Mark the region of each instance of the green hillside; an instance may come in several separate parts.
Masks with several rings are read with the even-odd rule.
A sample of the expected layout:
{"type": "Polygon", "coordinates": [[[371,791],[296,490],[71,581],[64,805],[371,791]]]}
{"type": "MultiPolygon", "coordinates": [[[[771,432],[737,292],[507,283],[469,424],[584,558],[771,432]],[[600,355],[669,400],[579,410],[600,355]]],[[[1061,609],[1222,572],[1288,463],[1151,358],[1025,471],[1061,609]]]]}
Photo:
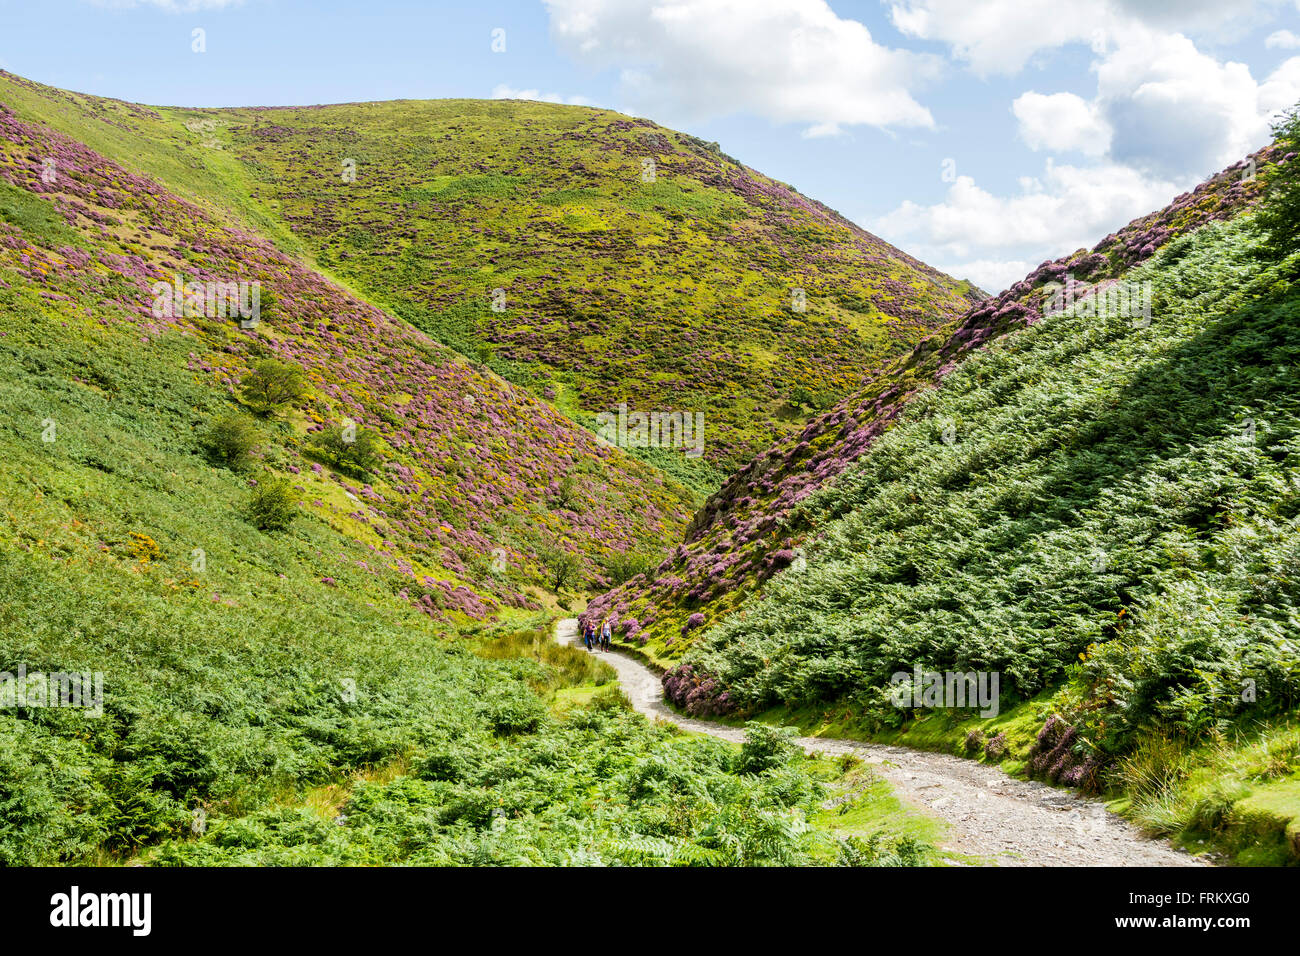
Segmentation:
{"type": "Polygon", "coordinates": [[[180,409],[169,444],[196,454],[215,421],[232,415],[257,433],[252,464],[292,482],[305,507],[370,547],[373,565],[402,568],[407,599],[438,615],[445,610],[480,618],[500,607],[538,607],[537,589],[555,592],[557,568],[568,568],[567,589],[601,578],[606,561],[621,552],[657,548],[684,523],[692,496],[646,466],[607,446],[544,403],[457,355],[276,250],[265,240],[228,226],[156,184],[41,126],[5,114],[0,160],[7,240],[0,258],[9,349],[37,354],[31,361],[83,382],[78,392],[107,401],[140,401],[134,384],[142,375],[107,345],[116,334],[133,339],[130,361],[207,390],[208,400],[180,409]],[[262,291],[261,320],[248,329],[231,316],[182,314],[181,302],[169,318],[156,315],[157,284],[257,282],[262,291]],[[260,362],[284,362],[305,377],[306,391],[271,416],[250,404],[244,388],[260,362]],[[339,431],[358,428],[371,461],[347,460],[339,431]],[[58,172],[49,184],[41,178],[47,158],[58,172]],[[41,331],[46,324],[67,331],[54,336],[41,331]]]}
{"type": "Polygon", "coordinates": [[[1214,221],[1228,219],[1254,207],[1280,152],[1271,146],[1250,157],[1264,174],[1246,181],[1238,167],[1226,169],[1159,210],[1137,219],[1093,246],[1043,264],[1003,293],[975,304],[965,314],[917,344],[909,354],[873,372],[865,386],[766,451],[727,479],[694,516],[680,544],[658,564],[591,602],[590,616],[613,615],[622,637],[655,663],[668,666],[678,662],[708,628],[733,615],[773,577],[803,559],[802,544],[818,535],[825,513],[802,502],[832,487],[868,453],[918,394],[940,385],[963,360],[992,341],[1040,322],[1068,281],[1074,295],[1125,288],[1115,284],[1168,243],[1214,221]]]}
{"type": "MultiPolygon", "coordinates": [[[[1014,766],[1057,782],[1120,794],[1133,815],[1152,830],[1192,841],[1208,836],[1243,863],[1297,861],[1299,738],[1294,719],[1300,700],[1300,488],[1300,402],[1296,390],[1300,361],[1300,250],[1265,238],[1250,215],[1216,220],[1158,245],[1120,280],[1080,285],[1072,307],[1047,310],[1022,329],[994,339],[945,372],[940,387],[917,391],[853,465],[793,506],[790,526],[816,529],[803,543],[801,562],[789,550],[759,591],[709,628],[701,615],[681,627],[695,642],[664,683],[676,703],[696,714],[790,713],[829,734],[885,737],[1016,762],[1014,766]],[[973,707],[898,698],[917,672],[998,674],[1001,717],[981,720],[973,707]],[[1150,311],[1116,312],[1104,296],[1120,286],[1149,297],[1150,311]]],[[[1294,119],[1268,173],[1277,204],[1295,178],[1294,119]]],[[[602,614],[615,595],[592,606],[602,614]]]]}
{"type": "Polygon", "coordinates": [[[932,859],[935,825],[896,806],[883,787],[863,788],[856,767],[810,758],[760,728],[744,748],[677,736],[631,713],[598,660],[550,642],[555,567],[568,559],[596,574],[605,556],[664,542],[684,524],[687,493],[563,418],[546,404],[467,361],[224,219],[219,203],[202,209],[70,138],[0,107],[0,636],[0,865],[151,864],[782,864],[860,862],[889,865],[932,859]],[[159,314],[158,293],[183,282],[260,282],[262,310],[256,325],[201,310],[159,314]],[[871,822],[869,854],[819,805],[838,793],[871,822]],[[86,684],[75,698],[47,677],[85,673],[86,684]],[[297,382],[277,403],[272,386],[297,382]]]}
{"type": "Polygon", "coordinates": [[[0,73],[0,97],[26,119],[40,119],[192,198],[216,205],[451,347],[483,363],[585,423],[626,401],[630,410],[703,413],[706,428],[702,459],[655,449],[633,451],[699,488],[711,488],[731,468],[860,384],[862,375],[967,308],[976,291],[914,260],[785,185],[774,182],[694,138],[610,111],[518,101],[403,101],[318,107],[197,110],[139,106],[55,90],[0,73]]]}

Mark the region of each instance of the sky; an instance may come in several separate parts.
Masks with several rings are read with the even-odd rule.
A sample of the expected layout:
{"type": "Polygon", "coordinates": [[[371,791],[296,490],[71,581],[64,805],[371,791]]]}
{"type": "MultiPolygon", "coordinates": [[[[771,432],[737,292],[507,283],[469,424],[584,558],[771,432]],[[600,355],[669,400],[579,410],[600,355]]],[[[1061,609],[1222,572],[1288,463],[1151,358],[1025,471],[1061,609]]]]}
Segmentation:
{"type": "Polygon", "coordinates": [[[474,3],[319,0],[0,0],[0,67],[49,85],[155,105],[293,105],[405,98],[516,97],[612,108],[702,137],[753,168],[792,185],[918,258],[994,293],[1015,282],[1044,260],[1087,246],[1268,142],[1270,118],[1300,100],[1300,0],[478,0],[474,3]]]}

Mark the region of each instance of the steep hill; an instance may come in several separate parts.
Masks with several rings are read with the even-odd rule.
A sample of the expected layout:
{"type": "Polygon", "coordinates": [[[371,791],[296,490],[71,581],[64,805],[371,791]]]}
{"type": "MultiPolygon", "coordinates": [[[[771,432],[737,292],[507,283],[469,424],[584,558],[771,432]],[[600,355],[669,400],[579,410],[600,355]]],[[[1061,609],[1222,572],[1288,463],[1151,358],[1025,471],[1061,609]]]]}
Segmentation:
{"type": "Polygon", "coordinates": [[[684,659],[663,676],[666,693],[688,713],[792,719],[827,735],[880,737],[947,749],[1073,786],[1111,793],[1146,828],[1248,865],[1300,861],[1300,582],[1295,573],[1300,552],[1300,250],[1293,244],[1300,121],[1293,112],[1280,144],[1255,156],[1266,180],[1264,187],[1232,169],[1086,253],[1045,265],[1003,297],[976,310],[945,340],[927,343],[865,395],[821,424],[823,474],[799,488],[779,450],[751,471],[778,479],[751,486],[739,525],[717,506],[698,515],[688,541],[651,581],[642,578],[592,604],[588,616],[617,615],[623,638],[670,659],[686,644],[684,659]],[[1081,283],[1042,285],[1069,274],[1088,277],[1081,283]],[[690,582],[672,575],[674,561],[694,574],[690,582]],[[1268,215],[1251,213],[1261,191],[1268,215]]]}
{"type": "Polygon", "coordinates": [[[1225,170],[1163,208],[1137,220],[1088,249],[1042,264],[1033,273],[998,296],[979,302],[953,323],[920,341],[907,356],[872,373],[866,386],[809,422],[801,432],[773,446],[727,480],[695,515],[680,545],[658,566],[591,602],[588,616],[614,616],[622,636],[656,662],[667,665],[681,658],[706,629],[728,618],[782,569],[806,563],[800,546],[817,535],[826,516],[816,507],[803,507],[804,500],[828,488],[861,460],[918,394],[939,384],[964,358],[1011,332],[1036,325],[1069,280],[1071,296],[1082,297],[1108,288],[1171,241],[1213,221],[1229,218],[1250,207],[1260,196],[1263,178],[1275,157],[1271,147],[1252,156],[1262,173],[1253,179],[1243,179],[1243,167],[1225,170]]]}
{"type": "MultiPolygon", "coordinates": [[[[965,310],[976,293],[854,226],[827,208],[687,135],[611,111],[514,101],[407,101],[314,107],[202,110],[145,107],[58,91],[0,73],[0,88],[25,118],[35,116],[184,192],[208,193],[291,252],[299,250],[385,308],[587,423],[625,401],[631,410],[704,413],[704,463],[733,468],[861,383],[863,371],[908,350],[920,337],[965,310]]],[[[699,487],[715,486],[718,474],[698,460],[634,450],[699,487]]]]}
{"type": "MultiPolygon", "coordinates": [[[[576,560],[584,572],[599,577],[603,560],[622,551],[656,546],[683,525],[690,497],[644,465],[603,444],[537,399],[465,360],[296,262],[257,236],[225,226],[201,209],[46,127],[24,122],[0,105],[0,274],[6,352],[15,363],[73,382],[86,400],[140,403],[139,381],[194,383],[209,390],[208,401],[176,407],[166,447],[200,454],[203,432],[225,414],[251,416],[236,387],[259,361],[275,358],[305,373],[309,391],[285,412],[262,425],[260,469],[292,480],[307,509],[368,546],[373,566],[401,568],[403,597],[436,615],[445,610],[482,618],[502,606],[528,607],[532,588],[552,582],[556,565],[576,560]],[[168,289],[178,282],[258,284],[263,294],[260,322],[248,328],[232,315],[159,310],[157,282],[168,289]],[[374,441],[374,463],[358,471],[330,454],[330,439],[349,423],[374,441]],[[125,334],[134,342],[129,357],[111,345],[125,334]]],[[[113,452],[91,433],[54,445],[109,473],[113,452]]],[[[65,414],[63,403],[6,418],[28,438],[30,426],[65,414]]],[[[85,524],[75,536],[93,552],[100,529],[85,524]]],[[[30,518],[11,514],[11,533],[30,518]]]]}
{"type": "MultiPolygon", "coordinates": [[[[929,845],[910,837],[896,847],[842,841],[853,829],[820,808],[830,788],[870,818],[897,814],[887,791],[769,735],[744,750],[676,736],[628,712],[604,666],[584,652],[553,646],[537,602],[538,552],[557,542],[586,559],[659,541],[685,523],[684,498],[648,467],[604,446],[542,402],[480,369],[245,231],[76,141],[0,106],[0,614],[0,866],[140,862],[159,864],[689,864],[914,863],[928,858],[929,845]],[[233,315],[162,313],[158,298],[179,276],[186,282],[261,283],[263,311],[249,328],[233,315]],[[258,417],[248,385],[272,359],[305,373],[307,393],[258,417]],[[326,438],[347,418],[375,461],[326,438]]],[[[901,821],[919,837],[934,825],[901,821]]]]}

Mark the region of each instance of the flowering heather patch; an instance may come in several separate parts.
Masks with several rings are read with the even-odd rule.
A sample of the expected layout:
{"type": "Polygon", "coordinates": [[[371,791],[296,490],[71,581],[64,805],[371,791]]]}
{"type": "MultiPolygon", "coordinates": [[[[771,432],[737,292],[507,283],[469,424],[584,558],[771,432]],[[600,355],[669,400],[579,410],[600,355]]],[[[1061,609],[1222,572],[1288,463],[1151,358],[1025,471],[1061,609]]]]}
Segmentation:
{"type": "MultiPolygon", "coordinates": [[[[965,357],[1012,332],[1041,322],[1045,304],[1067,276],[1090,288],[1112,282],[1174,239],[1213,221],[1229,219],[1258,200],[1263,175],[1247,182],[1236,165],[1216,175],[1162,209],[1132,222],[1093,247],[1043,264],[1014,286],[971,307],[963,316],[920,341],[908,355],[872,373],[865,386],[749,462],[712,494],[688,525],[683,541],[661,566],[590,602],[590,613],[598,615],[617,604],[624,604],[641,622],[648,655],[664,664],[680,658],[708,628],[726,619],[750,596],[761,592],[774,574],[799,563],[800,545],[814,543],[819,525],[830,518],[800,506],[813,494],[832,485],[873,446],[917,394],[938,385],[965,357]],[[703,615],[703,627],[684,629],[688,617],[703,615]]],[[[1272,146],[1252,155],[1260,171],[1281,158],[1272,146]]]]}
{"type": "Polygon", "coordinates": [[[662,681],[666,698],[679,708],[691,716],[704,717],[725,715],[735,710],[735,703],[719,681],[710,676],[697,674],[690,665],[680,665],[664,673],[662,681]]]}
{"type": "MultiPolygon", "coordinates": [[[[323,266],[412,324],[592,426],[595,415],[625,402],[632,408],[697,410],[710,425],[705,460],[731,469],[799,424],[809,410],[791,396],[813,395],[821,407],[861,385],[863,372],[902,352],[971,304],[972,290],[894,248],[788,186],[772,181],[688,136],[606,110],[509,101],[392,102],[303,108],[130,111],[127,106],[87,97],[85,107],[156,142],[194,122],[217,121],[226,157],[242,162],[248,191],[230,201],[281,227],[323,266]],[[640,181],[644,157],[656,163],[654,183],[640,181]],[[802,289],[806,310],[792,310],[793,288],[802,289]]],[[[27,94],[40,97],[42,87],[26,84],[27,94]]]]}
{"type": "Polygon", "coordinates": [[[984,745],[984,753],[987,759],[996,762],[1001,760],[1006,754],[1009,748],[1008,740],[1005,733],[1001,732],[989,738],[984,745]]]}
{"type": "Polygon", "coordinates": [[[1062,785],[1091,790],[1098,789],[1097,775],[1102,765],[1101,755],[1094,753],[1079,754],[1081,742],[1077,728],[1056,714],[1052,714],[1039,732],[1028,755],[1027,768],[1030,773],[1062,785]]]}
{"type": "Polygon", "coordinates": [[[0,102],[0,186],[49,211],[45,237],[0,222],[0,266],[56,307],[104,333],[132,326],[143,350],[163,336],[192,338],[187,368],[194,379],[235,397],[253,362],[269,356],[305,371],[309,395],[286,412],[294,433],[285,440],[283,471],[313,503],[309,510],[369,544],[376,568],[393,569],[409,580],[409,601],[431,614],[457,613],[480,619],[503,606],[534,607],[529,590],[540,574],[538,550],[552,543],[575,554],[593,576],[601,558],[617,551],[657,549],[684,525],[690,498],[647,467],[602,444],[531,394],[465,361],[418,330],[349,294],[254,235],[221,224],[211,214],[47,127],[21,120],[0,102]],[[244,329],[237,320],[198,314],[155,314],[153,286],[179,277],[195,282],[256,282],[275,302],[254,327],[244,329]],[[315,434],[348,420],[378,436],[383,462],[368,484],[302,459],[315,434]],[[572,478],[571,507],[552,508],[545,490],[566,475],[572,478]],[[512,573],[494,576],[486,567],[496,548],[505,550],[512,573]],[[40,176],[48,157],[59,172],[50,183],[40,176]]]}

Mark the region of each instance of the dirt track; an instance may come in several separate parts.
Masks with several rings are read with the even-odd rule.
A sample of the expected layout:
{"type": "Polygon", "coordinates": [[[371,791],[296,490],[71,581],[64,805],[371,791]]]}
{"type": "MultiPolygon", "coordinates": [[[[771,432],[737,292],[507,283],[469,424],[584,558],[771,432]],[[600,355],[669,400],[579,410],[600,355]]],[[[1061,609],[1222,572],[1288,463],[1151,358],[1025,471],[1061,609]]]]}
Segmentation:
{"type": "MultiPolygon", "coordinates": [[[[993,766],[948,755],[856,741],[806,737],[797,739],[808,750],[831,754],[856,753],[890,783],[899,798],[950,824],[943,848],[997,865],[1030,866],[1196,866],[1205,864],[1162,841],[1145,838],[1137,828],[1105,809],[1103,803],[1043,784],[1011,778],[993,766]]],[[[625,693],[640,713],[679,725],[686,730],[740,742],[743,730],[677,714],[664,703],[660,679],[642,663],[617,651],[600,654],[616,670],[625,693]]],[[[569,618],[556,624],[556,641],[577,644],[577,621],[569,618]]]]}

